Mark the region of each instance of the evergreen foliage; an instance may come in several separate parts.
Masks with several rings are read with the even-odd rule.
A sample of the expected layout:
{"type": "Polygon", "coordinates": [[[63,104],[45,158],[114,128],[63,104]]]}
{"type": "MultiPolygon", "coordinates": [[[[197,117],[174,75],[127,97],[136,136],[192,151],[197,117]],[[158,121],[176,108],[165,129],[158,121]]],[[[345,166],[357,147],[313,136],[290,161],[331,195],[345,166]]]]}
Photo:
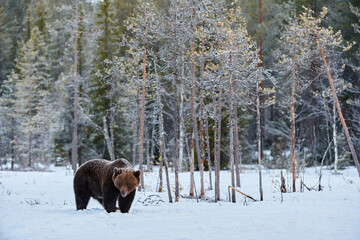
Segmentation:
{"type": "MultiPolygon", "coordinates": [[[[191,168],[206,169],[218,159],[222,169],[232,168],[232,159],[242,159],[234,164],[257,163],[258,154],[256,101],[260,93],[261,134],[263,158],[262,164],[268,167],[291,167],[291,110],[292,84],[295,80],[294,103],[295,148],[298,172],[303,166],[319,164],[336,134],[340,165],[354,164],[346,146],[339,119],[333,109],[333,99],[319,52],[314,28],[318,28],[318,33],[344,114],[355,148],[359,150],[359,87],[360,83],[359,59],[359,1],[327,1],[319,0],[285,1],[275,0],[263,1],[260,15],[259,1],[212,1],[168,0],[146,1],[105,0],[101,1],[38,0],[3,0],[0,6],[0,133],[0,160],[10,159],[24,167],[36,167],[38,163],[49,164],[59,159],[65,163],[70,161],[73,124],[75,28],[78,32],[79,113],[78,160],[80,164],[92,158],[109,158],[113,150],[115,158],[124,157],[137,164],[142,153],[149,170],[152,164],[160,163],[160,137],[165,142],[164,155],[175,171],[191,168]],[[143,152],[139,153],[142,83],[145,76],[145,119],[143,152]],[[205,145],[203,135],[209,135],[209,149],[205,145]],[[197,132],[193,147],[191,142],[193,132],[197,132]],[[159,131],[161,118],[163,131],[159,131]],[[78,4],[78,16],[74,11],[78,4]],[[322,9],[327,6],[327,15],[322,9]],[[204,161],[205,154],[209,162],[204,161]]],[[[335,162],[335,147],[330,147],[324,162],[330,165],[335,162]]]]}

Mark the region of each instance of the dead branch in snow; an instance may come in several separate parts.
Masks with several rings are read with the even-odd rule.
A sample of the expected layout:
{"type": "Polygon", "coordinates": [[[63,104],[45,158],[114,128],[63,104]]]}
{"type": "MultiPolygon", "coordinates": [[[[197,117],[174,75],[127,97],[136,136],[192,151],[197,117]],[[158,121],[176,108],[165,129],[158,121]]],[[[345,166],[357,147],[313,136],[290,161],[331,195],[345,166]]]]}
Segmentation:
{"type": "Polygon", "coordinates": [[[255,201],[259,201],[250,196],[240,191],[232,186],[229,185],[228,187],[230,190],[230,188],[234,190],[248,198],[249,198],[254,201],[257,202],[255,201]]]}

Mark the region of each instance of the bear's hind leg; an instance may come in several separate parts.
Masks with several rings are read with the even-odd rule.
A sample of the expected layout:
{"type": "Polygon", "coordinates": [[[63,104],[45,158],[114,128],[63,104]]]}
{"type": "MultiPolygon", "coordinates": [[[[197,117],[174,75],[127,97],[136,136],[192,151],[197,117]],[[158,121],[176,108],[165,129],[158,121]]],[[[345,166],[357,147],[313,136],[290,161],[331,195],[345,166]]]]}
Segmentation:
{"type": "Polygon", "coordinates": [[[86,209],[87,206],[91,196],[90,193],[89,193],[85,191],[76,191],[75,196],[77,210],[81,210],[86,209]]]}

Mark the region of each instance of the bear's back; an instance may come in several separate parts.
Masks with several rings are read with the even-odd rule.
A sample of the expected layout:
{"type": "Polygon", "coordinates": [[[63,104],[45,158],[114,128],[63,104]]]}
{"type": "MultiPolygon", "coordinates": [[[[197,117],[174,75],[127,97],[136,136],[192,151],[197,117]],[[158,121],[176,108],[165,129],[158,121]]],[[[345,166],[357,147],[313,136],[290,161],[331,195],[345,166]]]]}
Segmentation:
{"type": "Polygon", "coordinates": [[[103,159],[94,159],[86,162],[79,167],[76,172],[74,178],[74,183],[77,182],[89,182],[100,183],[103,176],[107,165],[108,161],[103,159]]]}
{"type": "Polygon", "coordinates": [[[106,178],[111,178],[114,170],[114,168],[120,168],[133,169],[133,167],[126,159],[120,158],[113,161],[109,161],[104,159],[93,159],[86,162],[82,165],[79,168],[75,175],[75,176],[81,174],[82,176],[86,176],[95,179],[100,180],[106,178]]]}
{"type": "Polygon", "coordinates": [[[109,163],[113,169],[115,167],[119,168],[122,168],[133,169],[133,167],[126,159],[120,158],[113,161],[114,162],[109,161],[109,163]]]}

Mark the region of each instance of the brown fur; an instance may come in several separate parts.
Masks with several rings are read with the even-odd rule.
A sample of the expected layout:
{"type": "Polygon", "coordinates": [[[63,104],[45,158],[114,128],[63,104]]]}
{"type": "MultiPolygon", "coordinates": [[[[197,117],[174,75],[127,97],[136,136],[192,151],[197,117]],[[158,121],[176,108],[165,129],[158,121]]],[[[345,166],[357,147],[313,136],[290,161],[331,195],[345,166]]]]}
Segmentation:
{"type": "Polygon", "coordinates": [[[140,180],[140,171],[135,171],[132,165],[126,159],[118,159],[114,161],[109,161],[102,159],[98,159],[94,160],[91,160],[82,165],[77,171],[74,177],[74,190],[77,210],[87,209],[86,208],[90,198],[92,197],[100,202],[106,210],[108,212],[116,212],[116,201],[118,201],[120,211],[124,213],[129,211],[136,193],[136,188],[139,184],[140,180]]]}

